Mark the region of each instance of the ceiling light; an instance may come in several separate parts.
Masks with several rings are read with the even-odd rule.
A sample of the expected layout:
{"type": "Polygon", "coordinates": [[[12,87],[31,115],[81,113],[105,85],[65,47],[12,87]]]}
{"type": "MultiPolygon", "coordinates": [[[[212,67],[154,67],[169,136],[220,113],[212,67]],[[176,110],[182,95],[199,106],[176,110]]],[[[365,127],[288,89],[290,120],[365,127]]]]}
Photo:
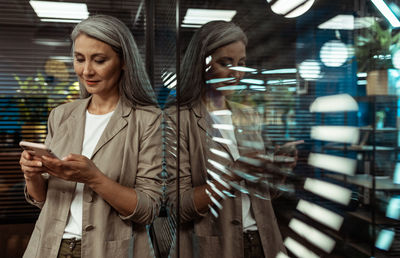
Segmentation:
{"type": "MultiPolygon", "coordinates": [[[[65,19],[80,20],[85,19],[90,15],[87,9],[87,5],[83,3],[62,2],[42,1],[34,1],[30,0],[30,4],[36,13],[38,17],[43,18],[48,18],[61,19],[65,19]]],[[[57,21],[59,20],[54,20],[57,21]]]]}
{"type": "Polygon", "coordinates": [[[328,20],[324,22],[318,26],[319,29],[323,29],[344,30],[352,30],[357,29],[366,28],[371,26],[375,19],[375,17],[354,17],[353,15],[347,14],[339,14],[328,20]]]}
{"type": "Polygon", "coordinates": [[[203,25],[201,24],[181,24],[181,27],[194,28],[199,28],[203,25]]]}
{"type": "Polygon", "coordinates": [[[334,29],[349,30],[353,30],[354,28],[354,16],[352,15],[338,15],[326,21],[318,26],[319,29],[334,29]]]}
{"type": "Polygon", "coordinates": [[[349,55],[349,52],[347,46],[342,42],[338,40],[331,40],[331,41],[324,43],[320,51],[320,56],[321,60],[326,66],[331,67],[339,67],[343,65],[346,61],[349,55]]]}
{"type": "MultiPolygon", "coordinates": [[[[313,4],[315,0],[277,0],[271,5],[271,9],[274,13],[282,15],[285,15],[285,18],[294,18],[299,16],[303,14],[310,9],[313,4]]],[[[272,2],[272,0],[267,0],[268,3],[272,2]]]]}
{"type": "Polygon", "coordinates": [[[310,59],[303,61],[299,66],[299,72],[301,77],[306,80],[310,81],[319,79],[321,76],[321,68],[320,63],[314,60],[310,59]]]}
{"type": "Polygon", "coordinates": [[[389,22],[393,27],[400,27],[400,22],[396,16],[388,6],[383,0],[371,0],[371,1],[377,8],[382,14],[389,22]]]}
{"type": "Polygon", "coordinates": [[[81,19],[49,19],[45,18],[47,19],[40,19],[41,22],[52,22],[67,23],[78,23],[82,21],[81,19]]]}
{"type": "Polygon", "coordinates": [[[70,41],[66,40],[61,40],[43,39],[35,39],[33,42],[36,44],[41,45],[54,47],[58,47],[69,46],[71,45],[70,41]]]}
{"type": "Polygon", "coordinates": [[[356,100],[348,94],[338,94],[336,95],[324,96],[316,98],[312,104],[310,106],[310,112],[339,112],[358,111],[359,108],[356,100]]]}
{"type": "Polygon", "coordinates": [[[214,20],[218,20],[231,21],[234,16],[236,15],[237,11],[235,10],[224,10],[210,9],[206,9],[188,8],[188,9],[184,18],[183,22],[182,27],[189,27],[188,25],[192,26],[195,25],[201,25],[214,20]],[[185,26],[183,25],[186,24],[185,26]]]}

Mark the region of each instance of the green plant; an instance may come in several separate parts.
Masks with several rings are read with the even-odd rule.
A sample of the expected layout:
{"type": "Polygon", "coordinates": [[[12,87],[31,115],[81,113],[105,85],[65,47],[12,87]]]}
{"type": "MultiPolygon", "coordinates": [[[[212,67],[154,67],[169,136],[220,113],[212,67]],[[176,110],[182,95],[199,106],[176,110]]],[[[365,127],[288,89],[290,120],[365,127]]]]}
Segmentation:
{"type": "Polygon", "coordinates": [[[394,51],[400,48],[400,33],[394,33],[391,28],[383,29],[378,21],[374,21],[371,26],[367,28],[356,38],[355,43],[355,53],[358,64],[358,72],[366,72],[374,70],[382,70],[386,69],[393,68],[392,60],[391,58],[394,51]]]}

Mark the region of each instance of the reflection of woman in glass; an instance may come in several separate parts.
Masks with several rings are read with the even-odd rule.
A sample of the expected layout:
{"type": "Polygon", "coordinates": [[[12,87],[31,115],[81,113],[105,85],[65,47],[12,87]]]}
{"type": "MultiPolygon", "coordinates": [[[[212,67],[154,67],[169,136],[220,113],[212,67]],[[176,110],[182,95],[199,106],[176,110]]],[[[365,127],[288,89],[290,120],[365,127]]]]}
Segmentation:
{"type": "Polygon", "coordinates": [[[26,180],[26,196],[29,202],[41,208],[41,212],[27,248],[23,257],[127,257],[134,238],[134,257],[150,257],[148,237],[144,224],[150,223],[158,210],[160,186],[156,176],[161,170],[161,155],[158,147],[162,137],[159,130],[160,114],[153,106],[154,94],[146,76],[134,39],[128,28],[119,20],[109,16],[100,15],[88,18],[76,26],[71,35],[73,42],[74,68],[80,82],[83,99],[56,107],[49,116],[46,144],[60,159],[48,157],[34,157],[25,151],[21,155],[20,164],[26,180]],[[48,173],[47,177],[41,173],[48,173]]]}
{"type": "Polygon", "coordinates": [[[214,21],[204,25],[194,35],[186,51],[182,64],[180,128],[181,132],[180,169],[180,215],[182,222],[180,240],[180,249],[181,257],[275,257],[280,251],[285,252],[271,202],[271,196],[266,184],[260,183],[253,172],[266,172],[262,168],[242,162],[249,158],[257,163],[257,155],[265,152],[260,129],[260,121],[258,115],[248,106],[228,101],[227,96],[238,84],[243,75],[242,69],[246,62],[246,48],[247,38],[241,29],[232,23],[221,21],[214,21]]]}

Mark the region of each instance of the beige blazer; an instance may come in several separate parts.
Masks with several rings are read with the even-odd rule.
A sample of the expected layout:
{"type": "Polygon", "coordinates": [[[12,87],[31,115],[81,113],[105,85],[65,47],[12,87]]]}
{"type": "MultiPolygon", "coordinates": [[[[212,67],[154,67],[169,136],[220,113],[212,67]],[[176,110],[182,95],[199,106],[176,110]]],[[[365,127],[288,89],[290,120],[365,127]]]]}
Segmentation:
{"type": "MultiPolygon", "coordinates": [[[[159,146],[161,141],[160,120],[160,112],[156,108],[146,107],[140,107],[132,108],[120,100],[92,155],[91,159],[102,172],[110,178],[122,185],[135,188],[138,196],[138,203],[134,212],[126,217],[121,215],[86,185],[83,194],[82,257],[104,258],[115,257],[128,257],[128,250],[132,234],[132,225],[135,242],[134,247],[134,257],[153,257],[151,246],[145,224],[150,224],[158,212],[161,193],[161,181],[157,175],[161,170],[162,158],[159,146]]],[[[50,176],[47,182],[47,194],[45,203],[37,204],[41,211],[28,245],[24,257],[48,258],[57,257],[59,248],[67,221],[70,207],[76,183],[63,180],[50,176]]],[[[58,157],[63,157],[71,153],[81,153],[84,134],[85,120],[85,114],[90,98],[59,106],[51,111],[48,122],[48,132],[46,143],[58,157]]],[[[28,201],[32,202],[27,195],[28,201]]]]}
{"type": "MultiPolygon", "coordinates": [[[[201,105],[197,105],[192,108],[183,108],[180,112],[181,129],[180,156],[180,198],[180,210],[182,222],[180,234],[180,257],[219,258],[240,258],[244,257],[242,218],[242,203],[240,191],[234,192],[235,198],[229,198],[221,202],[223,209],[214,208],[219,214],[217,219],[210,212],[202,214],[196,210],[193,200],[193,187],[204,185],[210,177],[207,173],[207,169],[220,174],[224,173],[219,168],[215,166],[216,162],[226,169],[241,169],[235,167],[227,145],[214,141],[211,137],[218,137],[219,132],[212,128],[210,118],[205,109],[201,105]],[[225,158],[215,154],[215,150],[229,154],[229,157],[225,158]]],[[[281,236],[271,202],[271,197],[267,184],[253,183],[247,182],[246,188],[249,189],[252,209],[259,230],[265,257],[275,257],[279,251],[285,252],[281,236]],[[258,194],[264,198],[253,197],[258,194]]],[[[261,134],[259,117],[251,108],[237,103],[227,102],[230,107],[240,156],[255,151],[264,153],[264,146],[261,134]]],[[[176,131],[176,112],[171,108],[167,114],[167,127],[171,132],[176,131]]],[[[168,168],[173,176],[176,169],[176,162],[173,155],[167,155],[168,168]]],[[[171,183],[172,191],[175,185],[171,183]]]]}

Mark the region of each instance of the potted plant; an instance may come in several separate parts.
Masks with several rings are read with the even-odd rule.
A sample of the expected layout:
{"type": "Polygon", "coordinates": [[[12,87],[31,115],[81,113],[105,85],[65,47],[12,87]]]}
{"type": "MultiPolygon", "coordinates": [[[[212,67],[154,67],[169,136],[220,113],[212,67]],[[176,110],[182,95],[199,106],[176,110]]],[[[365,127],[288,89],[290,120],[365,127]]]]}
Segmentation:
{"type": "Polygon", "coordinates": [[[371,26],[365,29],[355,40],[355,53],[358,65],[358,72],[367,72],[367,95],[385,95],[395,93],[394,88],[392,91],[388,84],[388,70],[393,68],[392,57],[393,53],[400,48],[400,33],[395,33],[391,28],[383,29],[378,21],[373,21],[371,26]]]}

